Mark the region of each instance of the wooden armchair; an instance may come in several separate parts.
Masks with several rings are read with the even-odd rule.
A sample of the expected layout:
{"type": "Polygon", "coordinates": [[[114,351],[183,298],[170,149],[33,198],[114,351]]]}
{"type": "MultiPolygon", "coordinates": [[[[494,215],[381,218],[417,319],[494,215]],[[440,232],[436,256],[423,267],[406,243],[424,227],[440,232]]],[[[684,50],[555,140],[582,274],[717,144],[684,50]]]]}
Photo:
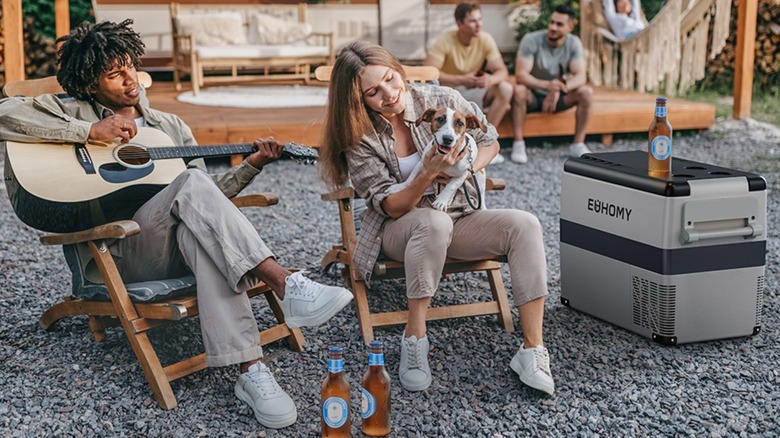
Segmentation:
{"type": "MultiPolygon", "coordinates": [[[[106,339],[105,327],[122,326],[158,403],[164,409],[173,409],[178,405],[170,382],[206,368],[205,352],[164,367],[149,337],[149,330],[197,316],[199,312],[194,276],[190,276],[137,283],[124,283],[109,250],[110,241],[123,239],[141,232],[139,225],[131,219],[109,223],[79,232],[43,235],[39,240],[46,245],[61,245],[73,276],[73,293],[61,302],[52,306],[44,312],[39,321],[41,327],[48,330],[59,320],[67,316],[86,315],[95,341],[100,342],[106,339]],[[102,284],[89,282],[77,254],[81,251],[91,253],[102,278],[102,284]]],[[[303,351],[304,339],[300,329],[291,329],[284,323],[284,315],[275,295],[267,285],[262,283],[246,293],[251,297],[263,294],[279,324],[259,333],[262,345],[286,338],[292,350],[303,351]]],[[[10,83],[2,90],[14,96],[62,92],[55,78],[45,78],[28,84],[10,83]]],[[[278,197],[270,192],[231,199],[237,207],[265,207],[278,203],[278,197]]]]}
{"type": "MultiPolygon", "coordinates": [[[[373,328],[378,327],[405,324],[408,317],[408,310],[381,312],[372,312],[369,306],[366,283],[352,262],[357,240],[361,214],[365,207],[364,200],[355,197],[355,190],[348,186],[337,191],[321,195],[321,199],[338,203],[341,234],[341,241],[335,244],[324,256],[321,263],[324,271],[338,264],[342,266],[341,273],[346,283],[353,293],[361,332],[364,342],[368,343],[374,339],[373,328]]],[[[500,326],[509,332],[514,332],[514,327],[510,307],[500,270],[502,263],[506,261],[502,256],[480,260],[466,260],[446,259],[443,274],[478,271],[485,271],[492,295],[492,301],[436,307],[430,308],[427,313],[427,321],[473,316],[496,315],[500,326]]],[[[404,277],[404,263],[384,258],[380,258],[373,268],[372,280],[399,278],[404,277]]],[[[438,70],[433,67],[413,67],[405,66],[407,80],[413,82],[426,82],[438,80],[438,70]]],[[[503,190],[506,184],[503,180],[487,178],[486,190],[503,190]]],[[[329,81],[331,66],[323,66],[314,71],[318,80],[329,81]]]]}

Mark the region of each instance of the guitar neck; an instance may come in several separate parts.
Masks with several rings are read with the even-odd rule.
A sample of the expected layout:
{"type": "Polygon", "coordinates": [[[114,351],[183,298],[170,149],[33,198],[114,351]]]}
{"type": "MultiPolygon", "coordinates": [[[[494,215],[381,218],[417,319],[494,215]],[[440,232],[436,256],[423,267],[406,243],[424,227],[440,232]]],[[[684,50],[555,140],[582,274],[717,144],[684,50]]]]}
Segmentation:
{"type": "Polygon", "coordinates": [[[148,148],[147,150],[152,159],[186,158],[202,158],[224,156],[253,153],[254,149],[253,144],[249,143],[241,143],[239,144],[231,144],[207,146],[183,146],[161,147],[148,148]]]}

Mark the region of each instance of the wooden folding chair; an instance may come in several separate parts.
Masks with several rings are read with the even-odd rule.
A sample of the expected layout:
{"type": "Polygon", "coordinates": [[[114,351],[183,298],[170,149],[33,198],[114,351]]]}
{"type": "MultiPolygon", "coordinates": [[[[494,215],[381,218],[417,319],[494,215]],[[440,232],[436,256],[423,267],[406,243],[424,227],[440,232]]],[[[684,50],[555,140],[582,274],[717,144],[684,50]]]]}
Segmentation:
{"type": "MultiPolygon", "coordinates": [[[[170,382],[206,368],[205,352],[164,367],[149,338],[149,330],[199,315],[194,276],[190,276],[138,283],[124,283],[109,250],[109,242],[115,239],[122,239],[141,232],[139,225],[131,219],[109,223],[79,232],[43,235],[40,240],[45,245],[62,245],[73,276],[74,292],[81,291],[81,297],[70,296],[46,310],[38,321],[41,327],[48,330],[59,320],[67,316],[88,315],[90,329],[96,342],[105,341],[105,327],[121,325],[160,406],[171,410],[178,405],[170,382]],[[99,270],[103,283],[89,283],[77,253],[77,245],[86,245],[99,270]]],[[[284,314],[272,290],[263,282],[246,293],[251,297],[263,294],[279,324],[259,333],[262,346],[286,338],[289,345],[294,351],[303,351],[304,339],[300,329],[290,329],[284,321],[284,314]]],[[[30,84],[9,83],[4,89],[13,95],[35,95],[50,92],[57,93],[62,91],[55,79],[45,78],[30,84]]],[[[239,207],[265,207],[278,203],[278,197],[270,192],[232,198],[233,203],[239,207]]]]}
{"type": "MultiPolygon", "coordinates": [[[[364,342],[368,343],[374,339],[373,328],[378,327],[405,324],[408,318],[408,310],[381,312],[372,312],[369,307],[366,283],[352,262],[357,240],[359,217],[356,223],[356,211],[365,207],[362,198],[355,199],[355,190],[349,186],[336,191],[321,195],[321,200],[338,202],[341,233],[341,241],[333,246],[324,256],[321,263],[323,270],[327,270],[335,264],[344,265],[340,272],[353,293],[361,332],[364,342]]],[[[502,263],[506,261],[503,256],[479,260],[460,260],[448,258],[445,262],[443,274],[478,271],[482,271],[486,273],[493,301],[434,307],[427,310],[427,321],[473,316],[496,315],[500,326],[509,332],[514,332],[514,326],[506,292],[500,270],[502,263]]],[[[404,277],[404,263],[383,258],[374,265],[371,280],[399,278],[404,277]]],[[[433,67],[404,66],[408,82],[430,82],[438,79],[438,70],[433,67]]],[[[328,81],[332,69],[329,65],[315,69],[315,77],[322,81],[328,81]]],[[[504,180],[487,178],[486,190],[502,190],[506,187],[504,180]]]]}

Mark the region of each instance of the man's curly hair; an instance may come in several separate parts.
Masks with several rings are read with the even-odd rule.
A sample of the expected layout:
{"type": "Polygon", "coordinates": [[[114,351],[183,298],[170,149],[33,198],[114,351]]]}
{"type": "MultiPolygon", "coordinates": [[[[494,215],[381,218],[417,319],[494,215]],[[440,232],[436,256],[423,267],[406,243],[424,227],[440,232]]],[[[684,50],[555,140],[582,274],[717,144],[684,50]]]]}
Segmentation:
{"type": "Polygon", "coordinates": [[[100,76],[111,69],[117,67],[140,66],[140,57],[144,54],[145,46],[140,37],[130,26],[134,20],[128,19],[120,23],[115,23],[106,21],[94,25],[86,21],[72,30],[70,34],[57,39],[57,43],[63,42],[58,51],[58,69],[57,78],[59,83],[70,96],[80,100],[91,101],[92,99],[89,89],[97,86],[100,76]]]}

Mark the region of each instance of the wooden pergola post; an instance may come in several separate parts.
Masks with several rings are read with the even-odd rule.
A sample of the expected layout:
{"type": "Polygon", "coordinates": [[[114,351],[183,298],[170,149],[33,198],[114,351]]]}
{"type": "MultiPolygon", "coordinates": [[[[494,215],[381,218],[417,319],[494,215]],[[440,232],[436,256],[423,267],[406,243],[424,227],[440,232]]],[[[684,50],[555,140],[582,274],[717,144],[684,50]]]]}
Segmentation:
{"type": "Polygon", "coordinates": [[[732,117],[736,119],[742,119],[750,117],[752,100],[756,29],[757,23],[757,0],[738,0],[737,41],[735,64],[734,86],[733,90],[734,101],[732,117]]]}
{"type": "Polygon", "coordinates": [[[5,69],[5,81],[8,82],[14,80],[23,80],[25,72],[23,44],[23,18],[21,0],[2,0],[4,48],[4,56],[3,61],[5,69]]]}
{"type": "MultiPolygon", "coordinates": [[[[3,62],[5,69],[5,82],[25,79],[23,28],[22,0],[2,0],[4,48],[3,62]]],[[[55,30],[57,38],[70,32],[69,0],[55,0],[54,4],[55,14],[55,30]]]]}
{"type": "Polygon", "coordinates": [[[55,39],[65,35],[70,32],[69,0],[55,0],[54,3],[55,25],[55,39]]]}

